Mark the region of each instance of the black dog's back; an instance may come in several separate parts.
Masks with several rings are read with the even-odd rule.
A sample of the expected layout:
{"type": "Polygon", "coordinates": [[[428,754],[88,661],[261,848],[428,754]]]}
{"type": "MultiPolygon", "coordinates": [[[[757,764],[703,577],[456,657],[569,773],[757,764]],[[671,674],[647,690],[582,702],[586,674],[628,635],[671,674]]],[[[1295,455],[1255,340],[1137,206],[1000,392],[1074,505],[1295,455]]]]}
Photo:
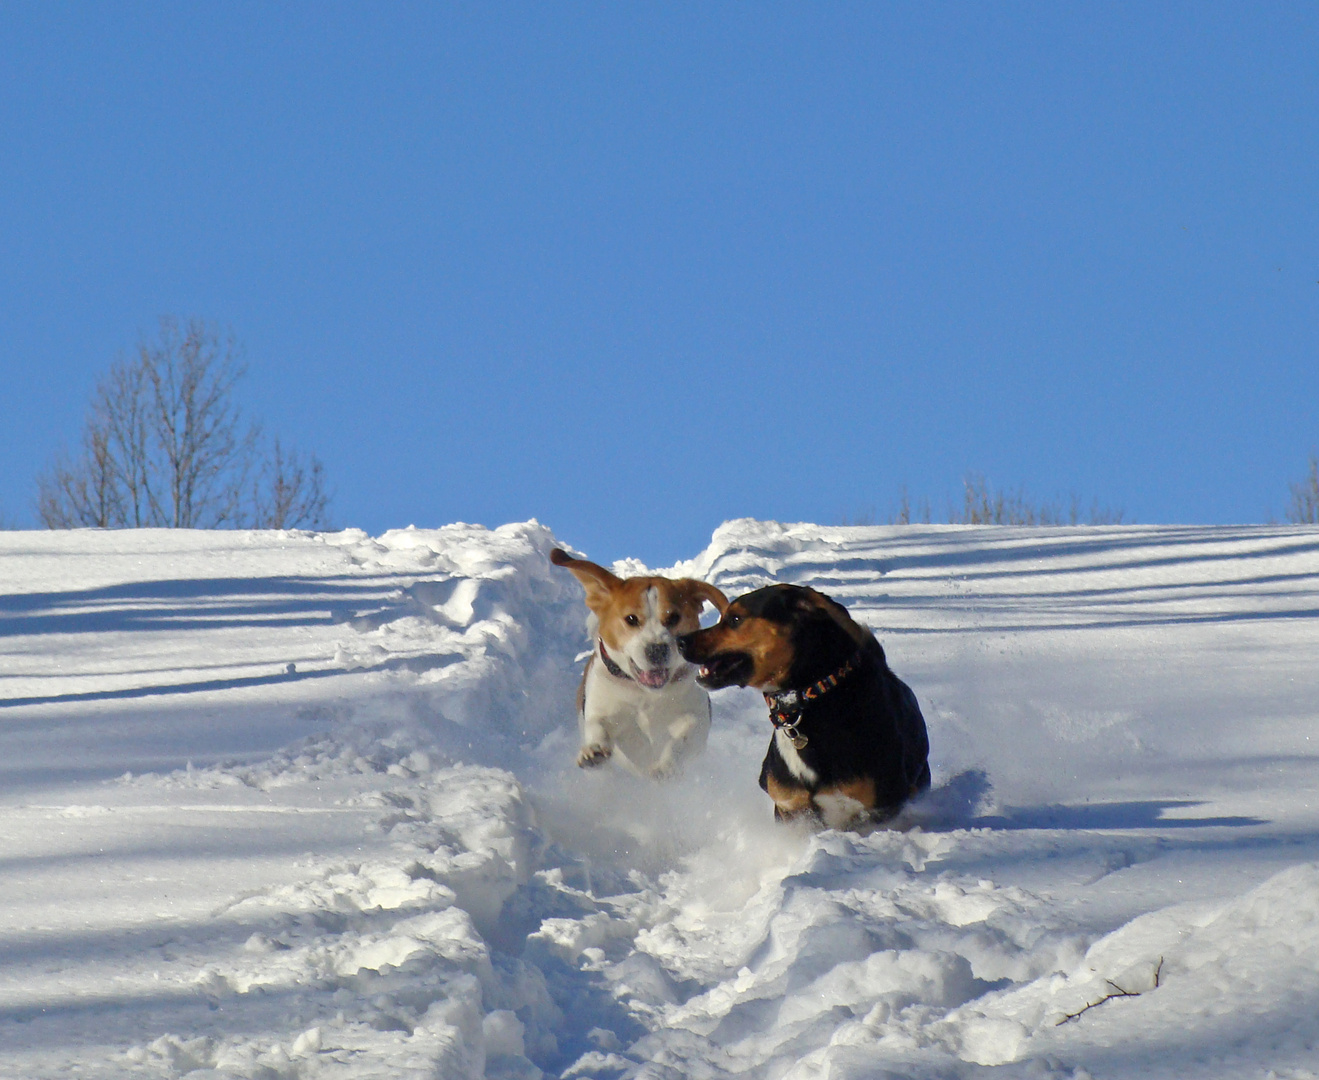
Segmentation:
{"type": "MultiPolygon", "coordinates": [[[[807,741],[796,753],[815,778],[804,783],[783,757],[776,738],[771,740],[762,768],[760,786],[766,790],[804,787],[814,793],[836,789],[858,792],[857,781],[873,781],[873,802],[867,808],[869,817],[879,821],[894,816],[906,801],[929,788],[928,737],[923,716],[913,692],[888,666],[881,644],[866,630],[866,641],[861,647],[855,669],[826,694],[805,705],[798,726],[807,741]]],[[[840,666],[848,660],[846,652],[835,652],[830,662],[840,666]]]]}
{"type": "Polygon", "coordinates": [[[900,692],[900,717],[899,724],[903,732],[903,743],[904,749],[903,768],[904,776],[911,782],[910,795],[914,796],[929,789],[931,782],[931,774],[928,762],[929,744],[925,722],[914,693],[906,683],[890,673],[900,692]]]}

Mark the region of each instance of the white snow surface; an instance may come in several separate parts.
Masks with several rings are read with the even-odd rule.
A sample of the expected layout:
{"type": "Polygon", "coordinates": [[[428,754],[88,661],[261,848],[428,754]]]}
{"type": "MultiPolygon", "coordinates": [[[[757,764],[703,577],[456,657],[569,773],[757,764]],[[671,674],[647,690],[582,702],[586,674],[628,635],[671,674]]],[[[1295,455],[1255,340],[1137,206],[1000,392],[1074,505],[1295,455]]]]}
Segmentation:
{"type": "Polygon", "coordinates": [[[667,572],[707,577],[731,596],[776,581],[825,590],[878,632],[894,669],[914,688],[929,724],[935,789],[894,827],[863,834],[778,826],[756,781],[770,729],[757,693],[719,691],[707,754],[667,784],[575,767],[577,656],[587,645],[581,587],[547,560],[556,538],[539,523],[366,533],[91,531],[0,534],[0,1077],[490,1078],[862,1078],[1083,1077],[1316,1078],[1319,1059],[1319,530],[1303,527],[827,527],[738,520],[720,527],[706,551],[667,572]]]}

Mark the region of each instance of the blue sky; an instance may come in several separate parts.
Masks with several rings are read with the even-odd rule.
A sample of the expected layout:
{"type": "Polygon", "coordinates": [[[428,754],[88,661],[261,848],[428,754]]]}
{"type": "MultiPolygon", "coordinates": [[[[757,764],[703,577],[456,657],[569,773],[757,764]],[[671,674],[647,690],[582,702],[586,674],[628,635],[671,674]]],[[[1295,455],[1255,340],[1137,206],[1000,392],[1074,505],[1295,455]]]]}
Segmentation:
{"type": "Polygon", "coordinates": [[[663,563],[697,553],[719,521],[739,516],[831,522],[893,513],[902,484],[942,512],[971,470],[1042,500],[1079,492],[1142,522],[1250,522],[1281,515],[1319,440],[1319,13],[1314,3],[1051,3],[1029,4],[5,4],[0,10],[0,515],[32,525],[33,476],[77,432],[96,377],[169,313],[230,326],[247,348],[246,410],[328,466],[337,522],[369,529],[538,518],[588,554],[663,563]]]}

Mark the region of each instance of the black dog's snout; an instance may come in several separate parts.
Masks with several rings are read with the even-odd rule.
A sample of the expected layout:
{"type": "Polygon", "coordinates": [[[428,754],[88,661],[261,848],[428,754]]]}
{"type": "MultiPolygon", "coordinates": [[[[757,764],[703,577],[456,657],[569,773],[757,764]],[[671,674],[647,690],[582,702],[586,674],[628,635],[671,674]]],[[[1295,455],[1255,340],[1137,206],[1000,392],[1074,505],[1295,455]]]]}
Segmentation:
{"type": "Polygon", "coordinates": [[[658,667],[664,665],[668,662],[670,654],[670,647],[668,642],[655,642],[646,645],[644,651],[647,662],[653,667],[658,667]]]}
{"type": "Polygon", "coordinates": [[[695,663],[698,650],[696,646],[696,638],[701,630],[692,630],[691,634],[679,634],[677,639],[678,649],[678,654],[689,663],[695,663]]]}

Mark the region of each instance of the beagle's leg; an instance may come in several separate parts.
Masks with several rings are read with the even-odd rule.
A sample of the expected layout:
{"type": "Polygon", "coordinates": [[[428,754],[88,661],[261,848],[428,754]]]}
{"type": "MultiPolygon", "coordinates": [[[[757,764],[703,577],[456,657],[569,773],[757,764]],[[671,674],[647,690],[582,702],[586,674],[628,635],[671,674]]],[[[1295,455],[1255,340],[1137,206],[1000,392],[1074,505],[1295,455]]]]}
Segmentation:
{"type": "Polygon", "coordinates": [[[578,766],[584,768],[595,767],[605,763],[613,754],[613,743],[607,723],[607,715],[597,706],[593,708],[592,697],[599,698],[599,693],[591,694],[592,677],[595,659],[593,654],[585,666],[577,698],[581,746],[577,759],[578,766]]]}
{"type": "Polygon", "coordinates": [[[704,738],[698,739],[698,733],[704,735],[708,730],[709,718],[692,714],[688,714],[668,722],[668,738],[650,771],[651,776],[656,779],[665,779],[671,777],[683,761],[704,747],[704,738]]]}
{"type": "Polygon", "coordinates": [[[613,743],[606,717],[601,715],[593,715],[589,711],[581,713],[581,746],[576,763],[581,767],[595,767],[609,760],[613,753],[613,743]]]}

